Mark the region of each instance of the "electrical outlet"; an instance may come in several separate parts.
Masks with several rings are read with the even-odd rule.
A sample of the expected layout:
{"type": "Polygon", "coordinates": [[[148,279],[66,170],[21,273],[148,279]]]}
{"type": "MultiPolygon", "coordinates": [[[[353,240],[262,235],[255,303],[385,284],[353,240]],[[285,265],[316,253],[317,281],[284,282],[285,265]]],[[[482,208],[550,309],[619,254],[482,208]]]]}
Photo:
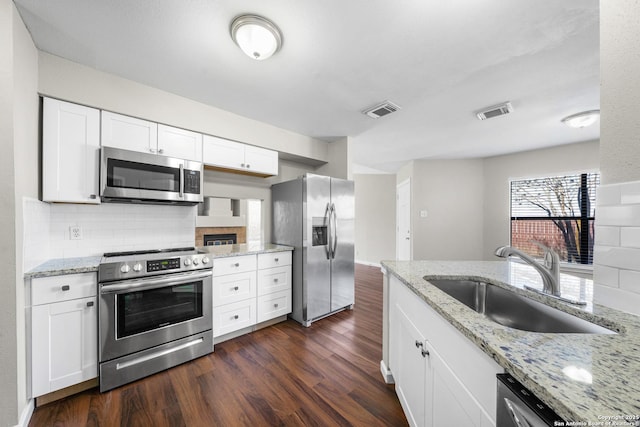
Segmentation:
{"type": "Polygon", "coordinates": [[[420,212],[420,216],[421,218],[425,218],[428,217],[428,211],[426,210],[421,210],[420,212]]]}
{"type": "Polygon", "coordinates": [[[82,238],[82,228],[79,226],[70,226],[69,229],[70,240],[81,240],[82,238]]]}

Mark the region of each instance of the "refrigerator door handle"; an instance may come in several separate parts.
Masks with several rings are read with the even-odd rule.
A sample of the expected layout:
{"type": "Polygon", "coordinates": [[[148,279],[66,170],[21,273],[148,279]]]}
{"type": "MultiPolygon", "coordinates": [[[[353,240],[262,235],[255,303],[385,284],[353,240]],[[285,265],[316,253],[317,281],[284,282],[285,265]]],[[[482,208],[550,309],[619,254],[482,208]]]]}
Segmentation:
{"type": "Polygon", "coordinates": [[[336,204],[332,203],[331,213],[332,213],[333,222],[331,226],[332,230],[332,238],[333,242],[331,251],[332,257],[332,259],[335,259],[335,256],[337,248],[338,241],[337,224],[337,215],[335,205],[336,204]]]}
{"type": "Polygon", "coordinates": [[[331,225],[331,204],[327,202],[327,207],[326,207],[324,219],[323,223],[327,228],[327,243],[325,246],[326,257],[328,261],[332,258],[331,249],[331,240],[332,236],[331,225]]]}

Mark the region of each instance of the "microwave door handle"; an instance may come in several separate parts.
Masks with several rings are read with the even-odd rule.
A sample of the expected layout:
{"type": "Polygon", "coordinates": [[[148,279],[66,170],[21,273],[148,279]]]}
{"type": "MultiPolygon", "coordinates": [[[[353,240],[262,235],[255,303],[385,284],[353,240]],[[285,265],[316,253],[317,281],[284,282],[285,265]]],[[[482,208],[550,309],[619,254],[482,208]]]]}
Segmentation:
{"type": "Polygon", "coordinates": [[[184,197],[183,193],[184,187],[184,167],[182,163],[179,166],[179,197],[182,198],[184,197]]]}

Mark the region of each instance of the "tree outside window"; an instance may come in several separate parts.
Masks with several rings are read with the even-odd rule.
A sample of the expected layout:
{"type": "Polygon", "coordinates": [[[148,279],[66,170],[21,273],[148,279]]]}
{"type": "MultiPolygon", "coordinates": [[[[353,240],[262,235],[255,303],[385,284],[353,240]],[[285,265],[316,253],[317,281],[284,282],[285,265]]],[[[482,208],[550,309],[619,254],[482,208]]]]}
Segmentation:
{"type": "Polygon", "coordinates": [[[543,257],[543,251],[531,241],[537,241],[549,247],[559,254],[562,261],[570,263],[593,264],[593,251],[596,190],[600,180],[599,173],[584,173],[580,174],[545,178],[511,181],[511,245],[535,257],[543,257]]]}

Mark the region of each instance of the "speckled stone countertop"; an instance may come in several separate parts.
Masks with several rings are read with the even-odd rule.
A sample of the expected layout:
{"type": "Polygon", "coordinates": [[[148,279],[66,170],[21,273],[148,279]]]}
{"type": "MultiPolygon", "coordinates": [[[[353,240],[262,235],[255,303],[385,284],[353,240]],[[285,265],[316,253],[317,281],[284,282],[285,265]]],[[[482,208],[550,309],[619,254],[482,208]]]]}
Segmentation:
{"type": "MultiPolygon", "coordinates": [[[[41,264],[25,273],[25,279],[91,272],[97,272],[102,256],[91,256],[87,257],[52,259],[41,264]]],[[[293,250],[293,247],[268,243],[252,243],[248,244],[241,244],[199,247],[195,248],[200,252],[207,253],[213,258],[274,252],[287,251],[293,250]]]]}
{"type": "Polygon", "coordinates": [[[205,246],[197,247],[198,250],[209,254],[214,258],[226,257],[231,256],[236,256],[256,254],[273,252],[290,251],[294,249],[293,247],[268,243],[248,243],[246,244],[218,245],[214,246],[205,246]]]}
{"type": "Polygon", "coordinates": [[[100,256],[91,256],[87,257],[65,258],[48,260],[25,273],[25,278],[27,279],[41,277],[55,276],[69,274],[74,274],[90,272],[97,272],[100,261],[102,257],[100,256]]]}
{"type": "MultiPolygon", "coordinates": [[[[561,288],[563,296],[587,298],[590,304],[581,308],[546,297],[524,289],[525,284],[542,289],[542,279],[532,267],[512,261],[440,261],[383,261],[383,269],[397,277],[428,304],[517,379],[568,422],[586,422],[582,425],[606,425],[607,419],[620,423],[625,420],[606,417],[640,417],[640,317],[625,313],[593,303],[593,285],[591,280],[561,274],[561,288]],[[619,332],[611,335],[599,334],[554,334],[527,332],[502,326],[474,311],[428,283],[425,278],[455,278],[481,280],[506,288],[619,332]]],[[[613,425],[635,425],[635,421],[628,424],[608,424],[613,425]]]]}

